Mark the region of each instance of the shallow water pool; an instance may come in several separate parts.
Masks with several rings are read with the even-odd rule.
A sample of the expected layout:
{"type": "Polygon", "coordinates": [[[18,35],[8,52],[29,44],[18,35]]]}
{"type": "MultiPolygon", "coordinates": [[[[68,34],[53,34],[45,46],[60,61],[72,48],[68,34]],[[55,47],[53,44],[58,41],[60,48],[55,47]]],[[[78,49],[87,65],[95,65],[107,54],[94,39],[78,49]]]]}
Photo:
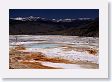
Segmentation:
{"type": "Polygon", "coordinates": [[[29,44],[25,44],[22,46],[25,46],[27,48],[53,48],[62,46],[62,44],[57,44],[59,43],[55,44],[57,43],[33,43],[29,44]]]}

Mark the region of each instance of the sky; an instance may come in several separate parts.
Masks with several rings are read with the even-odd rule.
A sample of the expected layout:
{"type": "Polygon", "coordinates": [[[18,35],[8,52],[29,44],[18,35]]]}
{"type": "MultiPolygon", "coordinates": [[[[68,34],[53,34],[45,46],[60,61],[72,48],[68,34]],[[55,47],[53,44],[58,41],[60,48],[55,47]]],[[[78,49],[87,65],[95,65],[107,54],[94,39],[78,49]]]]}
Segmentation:
{"type": "Polygon", "coordinates": [[[9,16],[10,18],[19,17],[23,17],[34,16],[45,17],[43,18],[54,19],[52,18],[57,19],[72,18],[70,19],[77,18],[85,18],[83,17],[90,18],[94,18],[99,17],[99,10],[97,9],[9,9],[9,16]]]}

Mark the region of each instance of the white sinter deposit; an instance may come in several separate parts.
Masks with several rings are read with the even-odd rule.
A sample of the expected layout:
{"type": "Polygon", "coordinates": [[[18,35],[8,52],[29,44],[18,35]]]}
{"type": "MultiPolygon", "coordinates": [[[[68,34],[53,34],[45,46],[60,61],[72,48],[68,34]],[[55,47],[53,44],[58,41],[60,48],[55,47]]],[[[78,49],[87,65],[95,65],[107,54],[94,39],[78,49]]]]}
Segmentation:
{"type": "MultiPolygon", "coordinates": [[[[72,61],[78,60],[81,61],[87,61],[92,62],[97,64],[99,63],[98,60],[99,60],[98,51],[96,54],[98,55],[95,55],[91,54],[86,51],[82,51],[68,50],[67,51],[62,49],[65,47],[65,49],[68,45],[75,48],[75,47],[82,48],[90,48],[94,49],[99,50],[98,45],[99,38],[95,37],[83,37],[73,36],[69,36],[53,35],[33,35],[35,36],[31,35],[11,35],[10,38],[10,46],[12,47],[14,45],[22,45],[24,46],[25,44],[40,43],[57,43],[61,45],[59,46],[57,46],[53,48],[33,48],[33,45],[32,48],[27,48],[26,46],[26,50],[22,50],[25,52],[42,52],[45,56],[53,58],[56,57],[69,60],[72,61]]],[[[51,65],[51,63],[48,64],[51,65]]],[[[47,61],[46,64],[48,63],[47,61]]],[[[44,62],[43,64],[45,64],[44,62]]],[[[56,63],[55,65],[57,65],[56,63]]]]}

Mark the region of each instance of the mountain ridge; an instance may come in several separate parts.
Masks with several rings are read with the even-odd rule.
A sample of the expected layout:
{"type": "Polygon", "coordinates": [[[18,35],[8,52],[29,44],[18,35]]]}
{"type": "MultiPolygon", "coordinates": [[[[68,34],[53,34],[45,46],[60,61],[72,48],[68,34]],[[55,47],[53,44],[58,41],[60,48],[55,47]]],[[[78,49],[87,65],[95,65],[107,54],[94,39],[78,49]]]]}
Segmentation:
{"type": "MultiPolygon", "coordinates": [[[[98,37],[99,35],[99,18],[97,17],[96,19],[92,20],[90,19],[86,20],[82,20],[76,19],[78,20],[73,20],[65,22],[61,21],[58,22],[53,20],[46,20],[46,17],[45,19],[39,18],[37,19],[39,20],[26,20],[24,21],[11,19],[10,17],[9,22],[9,34],[12,35],[26,35],[24,34],[29,35],[64,35],[79,36],[95,37],[98,37]]],[[[31,18],[33,18],[32,16],[31,18]]]]}

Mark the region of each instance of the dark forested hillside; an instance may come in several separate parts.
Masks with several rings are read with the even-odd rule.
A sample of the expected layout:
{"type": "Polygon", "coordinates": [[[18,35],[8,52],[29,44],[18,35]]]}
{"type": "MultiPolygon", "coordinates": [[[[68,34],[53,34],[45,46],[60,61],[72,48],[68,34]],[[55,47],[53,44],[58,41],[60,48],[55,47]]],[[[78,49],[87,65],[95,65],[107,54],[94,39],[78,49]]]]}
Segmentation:
{"type": "Polygon", "coordinates": [[[54,22],[49,20],[47,21],[37,20],[39,21],[26,21],[14,20],[10,19],[9,22],[9,34],[12,35],[65,35],[80,36],[87,36],[98,37],[99,35],[99,18],[94,19],[96,20],[75,20],[71,22],[54,22]]]}

